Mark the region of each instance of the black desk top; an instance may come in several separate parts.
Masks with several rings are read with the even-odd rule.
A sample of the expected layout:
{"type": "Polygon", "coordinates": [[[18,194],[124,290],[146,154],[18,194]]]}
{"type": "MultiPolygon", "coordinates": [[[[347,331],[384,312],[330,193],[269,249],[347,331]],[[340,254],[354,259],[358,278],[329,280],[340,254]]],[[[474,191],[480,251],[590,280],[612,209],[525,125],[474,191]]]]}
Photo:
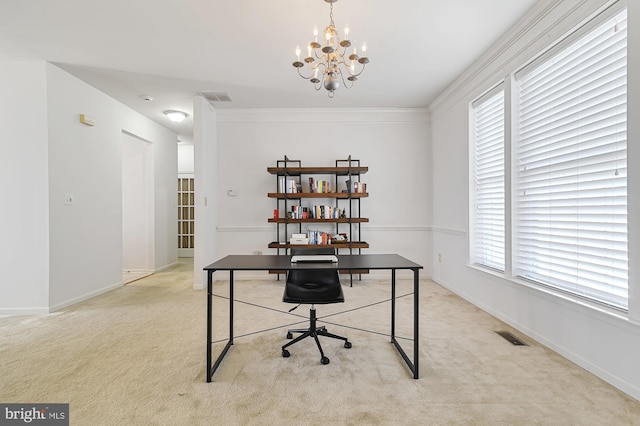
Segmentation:
{"type": "Polygon", "coordinates": [[[396,254],[365,254],[361,255],[338,255],[338,263],[311,263],[307,262],[299,264],[290,262],[291,255],[229,255],[207,266],[203,269],[207,271],[224,270],[293,270],[300,269],[304,270],[317,269],[327,269],[332,270],[336,269],[345,270],[368,269],[372,270],[381,269],[409,269],[413,270],[422,269],[422,266],[396,254]]]}

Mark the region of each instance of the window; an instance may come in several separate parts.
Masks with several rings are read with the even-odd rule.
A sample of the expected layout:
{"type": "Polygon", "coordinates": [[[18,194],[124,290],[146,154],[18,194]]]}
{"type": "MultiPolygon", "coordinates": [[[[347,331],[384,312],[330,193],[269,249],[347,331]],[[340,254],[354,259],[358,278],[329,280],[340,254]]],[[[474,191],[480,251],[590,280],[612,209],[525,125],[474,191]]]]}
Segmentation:
{"type": "Polygon", "coordinates": [[[627,177],[626,148],[627,20],[625,11],[594,24],[559,45],[516,75],[517,105],[517,140],[513,143],[516,164],[514,212],[514,275],[623,309],[628,307],[627,266],[627,177]]]}
{"type": "Polygon", "coordinates": [[[627,156],[627,13],[617,3],[519,71],[506,82],[490,91],[471,104],[471,131],[470,258],[472,263],[506,273],[511,276],[624,310],[628,309],[627,156]],[[505,96],[505,84],[509,84],[510,96],[505,96]]]}
{"type": "Polygon", "coordinates": [[[473,178],[473,198],[471,202],[474,209],[473,216],[473,246],[471,255],[473,263],[504,271],[505,267],[505,212],[504,155],[504,90],[502,85],[485,95],[472,104],[473,120],[472,124],[474,145],[473,178]]]}

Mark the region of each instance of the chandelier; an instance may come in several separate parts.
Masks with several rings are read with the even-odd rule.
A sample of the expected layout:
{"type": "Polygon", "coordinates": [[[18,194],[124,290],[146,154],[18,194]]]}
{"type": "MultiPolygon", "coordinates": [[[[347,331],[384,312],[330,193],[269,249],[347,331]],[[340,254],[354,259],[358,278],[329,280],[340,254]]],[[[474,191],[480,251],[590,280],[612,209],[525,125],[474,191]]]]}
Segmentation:
{"type": "Polygon", "coordinates": [[[301,77],[311,82],[316,90],[320,90],[323,86],[328,92],[328,96],[332,98],[342,82],[346,88],[351,88],[362,72],[369,60],[366,54],[366,42],[362,46],[362,56],[357,55],[357,48],[353,48],[351,54],[347,51],[353,43],[348,39],[349,33],[349,27],[344,30],[345,39],[341,40],[334,23],[333,16],[333,4],[339,0],[323,0],[330,4],[330,22],[324,31],[324,46],[318,42],[318,28],[314,28],[314,40],[307,45],[307,57],[300,61],[300,47],[296,47],[296,55],[297,59],[293,64],[301,77]],[[306,64],[309,72],[308,76],[304,75],[302,69],[306,64]]]}

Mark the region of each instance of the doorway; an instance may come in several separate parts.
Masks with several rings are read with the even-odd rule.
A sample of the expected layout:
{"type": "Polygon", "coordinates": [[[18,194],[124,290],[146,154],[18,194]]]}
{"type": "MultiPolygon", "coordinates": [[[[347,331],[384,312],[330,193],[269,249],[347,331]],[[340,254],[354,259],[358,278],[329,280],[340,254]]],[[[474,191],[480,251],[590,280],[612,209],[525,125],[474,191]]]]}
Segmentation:
{"type": "Polygon", "coordinates": [[[154,196],[153,144],[136,136],[123,131],[122,136],[122,234],[123,248],[122,269],[123,285],[152,274],[154,270],[153,260],[154,234],[154,196]]]}

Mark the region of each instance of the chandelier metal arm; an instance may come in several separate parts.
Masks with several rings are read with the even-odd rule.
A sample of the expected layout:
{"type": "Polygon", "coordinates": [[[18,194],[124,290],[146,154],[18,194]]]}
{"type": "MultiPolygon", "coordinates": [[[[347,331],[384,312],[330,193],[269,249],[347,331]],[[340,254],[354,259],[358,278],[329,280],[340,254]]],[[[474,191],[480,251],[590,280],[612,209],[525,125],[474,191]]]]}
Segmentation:
{"type": "Polygon", "coordinates": [[[338,73],[340,75],[343,85],[348,88],[352,88],[354,80],[345,80],[344,73],[339,68],[338,73]]]}
{"type": "Polygon", "coordinates": [[[338,63],[337,61],[337,65],[342,65],[350,76],[357,77],[361,75],[364,70],[366,66],[366,62],[360,62],[356,60],[353,61],[353,63],[347,62],[342,56],[342,58],[338,63]],[[360,66],[359,72],[355,72],[355,67],[357,62],[360,66]]]}
{"type": "Polygon", "coordinates": [[[318,74],[323,73],[324,73],[323,69],[321,68],[326,68],[326,65],[322,63],[318,63],[316,67],[314,67],[310,68],[311,74],[312,75],[307,76],[303,75],[301,71],[302,66],[298,67],[296,67],[299,75],[301,77],[304,79],[309,80],[315,78],[317,78],[318,74]],[[315,71],[318,70],[317,72],[315,71]]]}

